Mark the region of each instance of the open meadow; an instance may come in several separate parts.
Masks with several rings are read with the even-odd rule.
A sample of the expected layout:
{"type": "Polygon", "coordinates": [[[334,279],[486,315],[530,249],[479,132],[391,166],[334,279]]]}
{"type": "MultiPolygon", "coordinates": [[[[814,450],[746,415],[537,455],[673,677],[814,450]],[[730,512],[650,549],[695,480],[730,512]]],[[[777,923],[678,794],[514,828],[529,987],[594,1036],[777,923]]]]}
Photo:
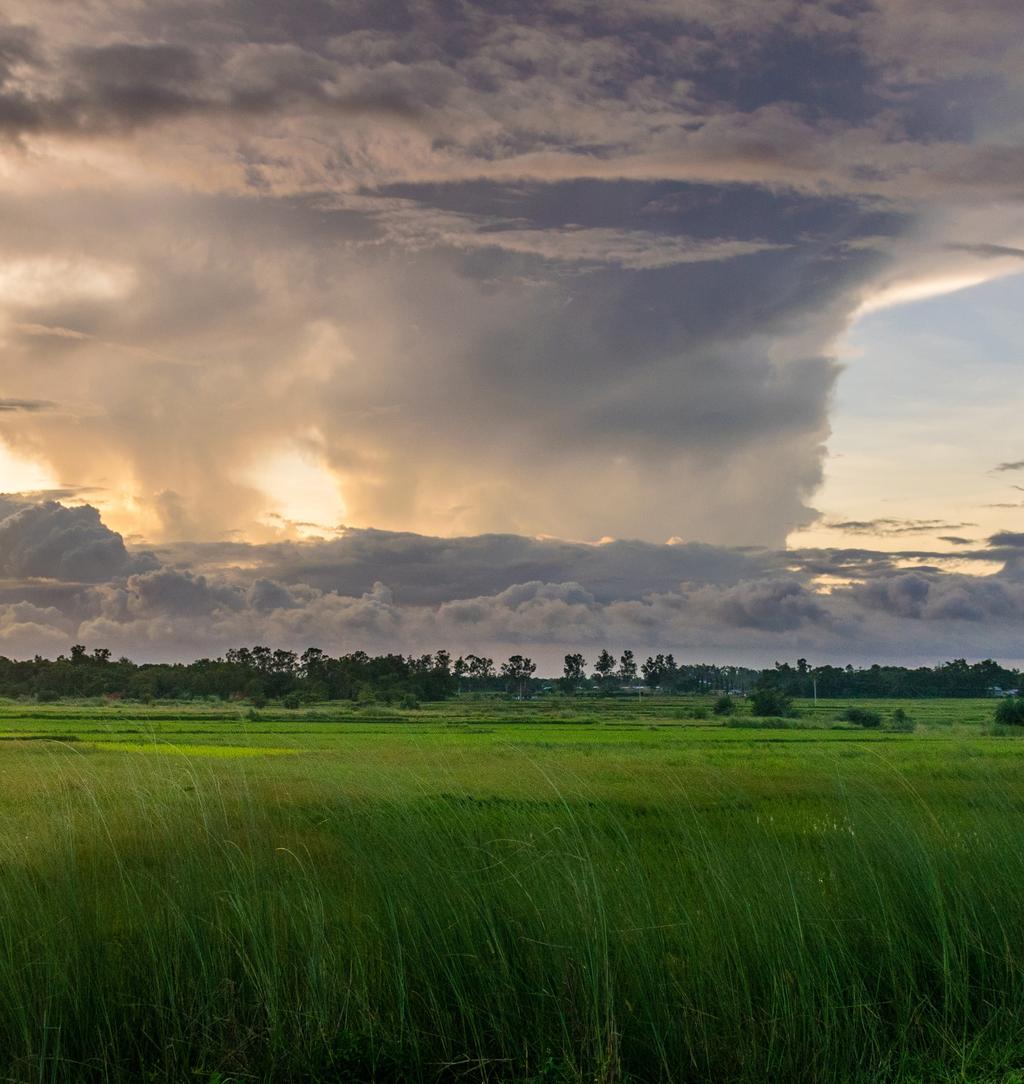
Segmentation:
{"type": "Polygon", "coordinates": [[[906,701],[913,732],[890,729],[895,702],[856,702],[881,713],[883,726],[868,731],[839,721],[845,702],[800,703],[801,718],[773,726],[744,715],[722,720],[696,698],[654,697],[639,701],[553,698],[526,703],[468,699],[407,711],[326,704],[296,711],[212,705],[1,704],[0,716],[0,1081],[517,1081],[521,1082],[790,1081],[1022,1081],[1024,1064],[1024,739],[992,725],[994,701],[906,701]]]}

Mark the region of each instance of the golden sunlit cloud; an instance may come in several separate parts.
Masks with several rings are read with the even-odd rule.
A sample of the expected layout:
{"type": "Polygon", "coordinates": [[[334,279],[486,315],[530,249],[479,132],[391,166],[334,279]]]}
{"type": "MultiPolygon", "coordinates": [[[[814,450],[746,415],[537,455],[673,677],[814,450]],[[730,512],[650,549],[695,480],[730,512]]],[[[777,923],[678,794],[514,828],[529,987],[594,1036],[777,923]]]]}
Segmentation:
{"type": "Polygon", "coordinates": [[[884,284],[864,300],[853,314],[854,318],[894,306],[927,300],[978,286],[990,281],[1021,272],[1021,260],[1008,258],[1004,260],[989,260],[985,266],[968,269],[947,270],[938,274],[926,273],[919,277],[909,277],[884,284]]]}
{"type": "Polygon", "coordinates": [[[96,300],[112,300],[128,294],[135,279],[131,269],[91,259],[66,259],[55,257],[41,257],[0,262],[0,301],[10,304],[23,305],[49,304],[77,298],[96,300]]]}
{"type": "Polygon", "coordinates": [[[59,483],[53,474],[46,467],[17,455],[0,440],[0,492],[13,493],[46,490],[58,488],[59,483]]]}
{"type": "Polygon", "coordinates": [[[335,479],[309,452],[292,447],[280,450],[258,461],[243,473],[240,480],[261,490],[267,497],[268,507],[262,521],[266,525],[302,537],[321,535],[338,527],[344,520],[346,508],[335,479]]]}

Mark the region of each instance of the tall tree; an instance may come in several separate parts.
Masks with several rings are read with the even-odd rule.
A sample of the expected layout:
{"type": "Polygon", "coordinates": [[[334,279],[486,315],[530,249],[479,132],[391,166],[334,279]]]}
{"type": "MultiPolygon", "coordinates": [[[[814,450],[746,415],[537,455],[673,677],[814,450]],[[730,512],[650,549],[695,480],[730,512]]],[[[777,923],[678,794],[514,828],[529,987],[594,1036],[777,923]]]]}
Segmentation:
{"type": "Polygon", "coordinates": [[[645,682],[652,690],[660,686],[665,676],[667,670],[666,659],[662,653],[654,657],[648,656],[640,668],[645,682]]]}
{"type": "Polygon", "coordinates": [[[471,654],[467,656],[468,675],[481,683],[495,676],[494,664],[493,659],[471,654]]]}
{"type": "Polygon", "coordinates": [[[615,659],[607,649],[603,649],[598,656],[594,666],[595,678],[602,687],[606,686],[610,681],[615,669],[615,659]]]}
{"type": "Polygon", "coordinates": [[[525,699],[529,681],[536,669],[536,664],[528,657],[517,654],[513,654],[501,667],[501,676],[515,689],[519,699],[525,699]]]}
{"type": "Polygon", "coordinates": [[[581,653],[565,654],[562,683],[564,691],[568,693],[576,693],[585,680],[585,674],[586,660],[581,653]]]}
{"type": "Polygon", "coordinates": [[[637,678],[637,666],[633,651],[627,649],[623,653],[620,659],[618,675],[622,684],[627,685],[631,685],[635,683],[637,678]]]}
{"type": "Polygon", "coordinates": [[[457,692],[461,695],[463,679],[467,676],[469,669],[469,665],[463,657],[459,656],[452,665],[452,671],[457,683],[457,692]]]}

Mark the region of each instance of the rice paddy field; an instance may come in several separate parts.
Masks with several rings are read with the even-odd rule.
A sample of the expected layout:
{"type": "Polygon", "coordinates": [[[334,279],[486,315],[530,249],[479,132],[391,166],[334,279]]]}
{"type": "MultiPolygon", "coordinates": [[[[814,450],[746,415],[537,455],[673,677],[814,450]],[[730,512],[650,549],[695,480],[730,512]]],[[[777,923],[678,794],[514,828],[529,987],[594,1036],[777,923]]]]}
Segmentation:
{"type": "Polygon", "coordinates": [[[460,701],[408,711],[327,705],[292,712],[209,705],[0,704],[0,1081],[271,1081],[756,1082],[1024,1082],[1024,740],[992,724],[994,701],[907,701],[913,732],[889,728],[896,702],[857,702],[882,714],[883,726],[868,731],[840,721],[845,702],[800,703],[801,718],[781,724],[711,715],[710,700],[658,697],[641,700],[460,701]]]}

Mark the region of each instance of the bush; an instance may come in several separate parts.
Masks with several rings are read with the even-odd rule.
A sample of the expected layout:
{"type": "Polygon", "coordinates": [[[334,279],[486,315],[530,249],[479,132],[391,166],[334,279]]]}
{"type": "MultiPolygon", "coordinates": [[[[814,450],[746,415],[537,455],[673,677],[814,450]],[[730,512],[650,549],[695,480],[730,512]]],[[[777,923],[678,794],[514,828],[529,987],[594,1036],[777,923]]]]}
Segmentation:
{"type": "Polygon", "coordinates": [[[1024,726],[1024,697],[1009,697],[1000,701],[995,713],[995,723],[1005,726],[1024,726]]]}
{"type": "Polygon", "coordinates": [[[795,717],[792,700],[786,693],[779,689],[769,687],[756,690],[751,697],[751,714],[760,717],[777,717],[782,718],[795,717]]]}
{"type": "Polygon", "coordinates": [[[420,706],[419,702],[415,696],[410,693],[406,693],[400,700],[399,705],[402,709],[411,710],[418,709],[420,706]]]}
{"type": "Polygon", "coordinates": [[[735,703],[729,695],[722,695],[717,698],[712,709],[715,715],[722,716],[732,715],[736,707],[735,703]]]}
{"type": "Polygon", "coordinates": [[[901,707],[897,707],[893,713],[889,729],[900,732],[912,732],[915,728],[915,724],[905,710],[901,707]]]}
{"type": "Polygon", "coordinates": [[[300,707],[302,702],[300,696],[296,693],[289,693],[282,700],[283,707],[289,710],[296,710],[300,707]]]}
{"type": "Polygon", "coordinates": [[[703,720],[707,718],[707,709],[702,706],[698,706],[691,709],[690,717],[695,720],[703,720]]]}
{"type": "Polygon", "coordinates": [[[877,712],[868,709],[856,707],[852,707],[845,710],[840,717],[844,721],[850,722],[865,728],[878,728],[881,724],[881,715],[877,712]]]}

